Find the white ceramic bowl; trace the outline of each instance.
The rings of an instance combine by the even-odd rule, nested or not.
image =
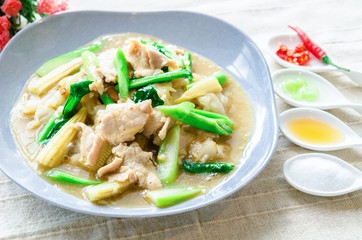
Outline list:
[[[80,11],[82,12],[68,12],[50,16],[30,25],[18,33],[8,44],[0,56],[0,80],[2,85],[0,97],[0,150],[2,154],[0,165],[3,172],[16,183],[35,195],[58,206],[84,213],[115,217],[146,217],[173,214],[187,211],[202,207],[224,198],[240,189],[252,180],[267,164],[275,148],[278,134],[278,123],[272,83],[268,67],[262,54],[253,41],[245,34],[238,29],[223,21],[206,15],[188,12],[143,12],[139,13],[123,12]],[[77,48],[104,34],[116,33],[135,32],[152,35],[200,54],[212,60],[225,69],[237,79],[249,96],[253,105],[255,120],[255,129],[241,159],[244,164],[233,172],[226,181],[221,183],[206,194],[168,208],[160,209],[152,207],[146,208],[113,208],[95,205],[71,195],[61,192],[33,172],[22,157],[16,146],[9,128],[9,114],[24,84],[32,73],[44,62],[49,59]]]

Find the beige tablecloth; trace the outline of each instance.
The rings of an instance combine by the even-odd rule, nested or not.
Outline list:
[[[328,198],[310,196],[294,189],[285,180],[282,173],[283,163],[289,158],[298,154],[312,152],[290,143],[284,136],[280,135],[276,150],[266,168],[246,187],[229,197],[208,207],[178,215],[144,219],[120,219],[90,216],[62,209],[34,197],[10,181],[4,174],[0,173],[0,239],[7,239],[147,239],[330,239],[362,239],[362,191],[357,192],[338,197]],[[288,32],[286,24],[295,24],[301,27],[332,56],[342,65],[362,71],[362,0],[323,0],[319,1],[309,0],[293,0],[287,1],[277,0],[249,1],[233,0],[219,1],[215,0],[201,1],[190,0],[176,1],[163,1],[159,0],[147,1],[134,0],[130,1],[110,0],[96,1],[70,0],[71,10],[93,9],[129,11],[145,11],[175,9],[201,12],[215,16],[227,21],[246,32],[264,52],[272,73],[280,68],[265,51],[265,42],[268,37],[279,32]],[[340,72],[321,74],[337,87],[348,99],[362,104],[362,89]],[[362,116],[354,110],[345,108],[328,111],[346,123],[362,137]],[[336,151],[329,153],[343,159],[362,170],[362,146]],[[277,109],[281,112],[291,107],[277,97]]]

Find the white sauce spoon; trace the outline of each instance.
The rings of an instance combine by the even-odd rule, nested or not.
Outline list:
[[[310,107],[320,109],[330,109],[348,107],[354,108],[354,109],[362,114],[362,105],[350,102],[347,98],[343,96],[339,90],[335,87],[327,80],[319,75],[309,71],[304,70],[288,69],[279,70],[272,74],[274,89],[278,96],[282,98],[286,102],[291,105],[297,107]],[[296,100],[292,98],[289,94],[284,92],[282,83],[288,79],[296,79],[298,78],[303,78],[307,83],[309,85],[318,89],[319,91],[319,97],[315,101],[311,102],[300,100]]]
[[[287,68],[291,68],[303,70],[308,70],[314,72],[320,72],[339,71],[343,73],[349,77],[353,81],[362,87],[362,73],[352,70],[348,72],[348,71],[341,70],[334,67],[326,64],[317,59],[314,55],[310,53],[310,59],[308,63],[302,66],[298,66],[283,60],[275,54],[281,43],[285,45],[289,48],[294,49],[297,44],[302,44],[302,42],[297,34],[279,34],[281,35],[276,35],[270,38],[267,43],[267,48],[269,53],[277,63]]]
[[[302,147],[313,150],[320,151],[329,151],[342,149],[351,147],[356,146],[362,146],[362,138],[356,134],[353,130],[340,120],[331,114],[324,111],[318,109],[308,108],[294,108],[285,111],[280,114],[279,118],[280,128],[284,135],[292,142]],[[297,118],[309,118],[325,122],[339,130],[343,134],[343,139],[337,143],[329,144],[318,144],[307,142],[298,138],[291,133],[287,126],[290,121]]]
[[[284,175],[288,183],[300,191],[317,196],[336,196],[353,192],[362,189],[362,172],[348,163],[334,156],[318,153],[309,153],[295,156],[286,161],[283,168]]]

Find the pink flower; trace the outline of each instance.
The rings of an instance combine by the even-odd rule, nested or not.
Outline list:
[[[37,8],[37,12],[43,14],[53,14],[58,12],[67,10],[68,8],[68,0],[39,0],[38,6]]]
[[[8,30],[10,27],[10,22],[8,20],[6,16],[1,16],[0,19],[0,33],[4,30]]]
[[[10,34],[8,30],[6,29],[1,29],[0,32],[0,50],[2,50],[8,42],[10,39]]]
[[[12,17],[10,16],[16,17],[18,14],[22,6],[21,2],[17,0],[5,0],[4,4],[2,5],[1,10],[5,13],[7,17]]]

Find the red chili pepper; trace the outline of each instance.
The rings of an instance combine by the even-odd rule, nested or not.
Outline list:
[[[320,60],[325,63],[333,66],[339,69],[344,70],[349,72],[351,70],[344,68],[340,67],[334,64],[331,60],[326,54],[319,46],[312,42],[310,38],[306,35],[306,33],[296,26],[295,27],[288,25],[288,27],[297,32],[298,35],[301,39],[308,50],[315,56]]]
[[[276,52],[277,55],[282,59],[291,63],[298,65],[303,65],[309,61],[310,57],[309,58],[309,53],[304,45],[298,44],[295,48],[295,50],[291,49],[288,49],[286,45],[281,44]]]

